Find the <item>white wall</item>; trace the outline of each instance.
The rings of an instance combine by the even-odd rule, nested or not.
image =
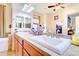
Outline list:
[[[78,17],[77,16],[75,20],[76,22],[76,30],[75,34],[79,34],[79,16]]]
[[[56,33],[56,27],[55,27],[57,22],[61,22],[62,23],[62,27],[63,29],[62,29],[63,32],[61,33],[65,35],[67,35],[67,30],[69,29],[67,28],[67,17],[68,17],[68,15],[70,15],[79,12],[79,7],[78,6],[79,6],[79,4],[76,5],[76,6],[70,6],[69,8],[68,6],[65,8],[61,10],[56,11],[56,12],[52,13],[52,15],[50,14],[49,15],[47,14],[47,18],[49,18],[49,19],[47,19],[47,25],[50,25],[46,27],[49,28],[52,31],[52,33]],[[54,20],[54,18],[53,18],[55,15],[58,15],[59,16],[59,19],[58,20]],[[52,27],[52,29],[51,28]],[[49,17],[50,17],[50,18]],[[52,23],[51,23],[52,22]]]

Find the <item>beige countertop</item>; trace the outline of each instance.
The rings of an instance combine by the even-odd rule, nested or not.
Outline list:
[[[56,53],[48,49],[37,43],[31,40],[31,36],[32,37],[36,36],[28,33],[23,32],[19,32],[15,34],[17,35],[24,39],[25,40],[26,40],[34,45],[42,50],[46,52],[50,55],[55,56],[61,56]],[[69,56],[78,55],[79,57],[79,47],[74,45],[71,45],[68,49],[62,56]],[[28,37],[28,41],[27,39]]]

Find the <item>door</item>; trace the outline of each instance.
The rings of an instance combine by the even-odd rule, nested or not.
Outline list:
[[[4,6],[2,5],[0,5],[0,36],[3,37],[3,30],[4,32],[3,27],[4,29],[3,21],[4,17],[3,19],[4,15]]]

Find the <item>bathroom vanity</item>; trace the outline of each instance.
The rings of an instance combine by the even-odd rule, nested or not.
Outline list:
[[[63,54],[68,48],[71,44],[70,40],[68,39],[62,38],[58,38],[58,39],[54,37],[52,37],[52,38],[45,35],[43,35],[35,36],[35,35],[24,32],[16,32],[16,34],[15,32],[13,36],[14,44],[14,48],[16,56],[46,56],[53,55],[54,56],[63,55]]]
[[[28,39],[25,39],[15,34],[14,35],[14,47],[16,56],[45,56],[49,55],[49,54],[43,51],[28,41],[26,41],[30,39],[26,38]]]

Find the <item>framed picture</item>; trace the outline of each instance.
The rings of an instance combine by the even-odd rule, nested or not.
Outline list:
[[[58,20],[59,18],[57,14],[55,17],[54,15],[54,20]]]
[[[62,26],[61,25],[57,25],[56,23],[56,35],[58,33],[62,34]]]

